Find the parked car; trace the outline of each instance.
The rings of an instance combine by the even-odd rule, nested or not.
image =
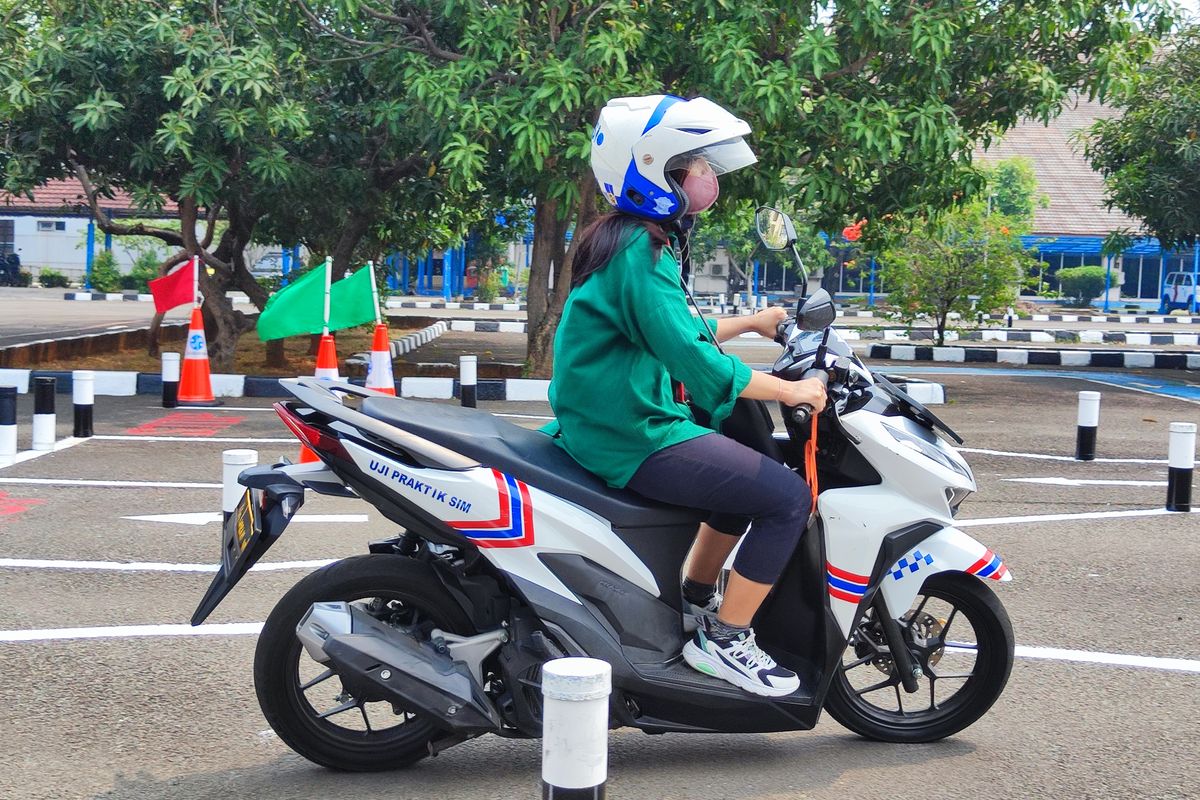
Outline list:
[[[1168,313],[1175,308],[1192,309],[1196,296],[1196,289],[1193,273],[1180,271],[1169,273],[1163,287],[1162,296],[1161,313]]]
[[[255,278],[265,278],[282,275],[282,252],[268,252],[255,261],[250,268],[251,275]]]

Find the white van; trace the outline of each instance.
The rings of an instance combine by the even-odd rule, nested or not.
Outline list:
[[[1165,313],[1177,308],[1192,309],[1196,294],[1193,272],[1169,272],[1163,287],[1161,310]]]

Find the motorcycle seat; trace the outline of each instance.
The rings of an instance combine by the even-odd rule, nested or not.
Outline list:
[[[581,466],[546,434],[519,426],[483,411],[455,406],[386,396],[365,398],[360,408],[364,414],[461,454],[593,512],[610,521],[615,528],[646,528],[696,524],[707,516],[706,512],[650,500],[630,490],[613,488]]]

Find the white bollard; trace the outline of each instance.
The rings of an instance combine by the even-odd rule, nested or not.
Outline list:
[[[543,712],[542,763],[543,800],[558,798],[589,798],[604,800],[607,772],[607,736],[609,724],[609,695],[611,691],[611,668],[608,663],[597,659],[572,657],[552,660],[544,665],[542,674]]]
[[[49,451],[54,449],[56,434],[55,394],[56,390],[56,379],[52,377],[36,377],[34,381],[35,402],[32,426],[32,451]]]
[[[222,501],[223,521],[227,521],[232,514],[246,489],[238,483],[238,476],[243,470],[258,465],[258,454],[256,450],[250,449],[233,449],[222,451]]]
[[[1090,461],[1095,459],[1096,451],[1097,432],[1099,420],[1101,393],[1093,391],[1080,391],[1078,395],[1076,461]]]
[[[460,371],[459,382],[461,407],[477,408],[477,355],[464,355],[459,358]]]
[[[1166,509],[1170,511],[1187,512],[1191,511],[1191,497],[1195,457],[1197,427],[1196,423],[1172,422],[1169,426],[1168,485]]]
[[[1009,307],[1007,310],[1006,319],[1006,325],[1008,329],[1013,327],[1016,314],[1013,308]]]
[[[178,391],[180,379],[181,359],[181,354],[173,352],[163,352],[162,357],[162,408],[175,408],[178,404]]]
[[[14,464],[17,450],[16,396],[18,388],[14,386],[0,386],[0,467]]]
[[[77,370],[72,372],[73,409],[74,413],[73,436],[77,438],[86,438],[93,436],[94,406],[94,387],[95,373],[90,370]]]

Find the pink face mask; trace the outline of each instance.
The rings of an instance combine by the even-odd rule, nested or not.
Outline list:
[[[681,185],[689,201],[688,214],[698,214],[710,208],[715,202],[719,195],[719,185],[717,176],[706,161],[698,160],[689,169]]]

